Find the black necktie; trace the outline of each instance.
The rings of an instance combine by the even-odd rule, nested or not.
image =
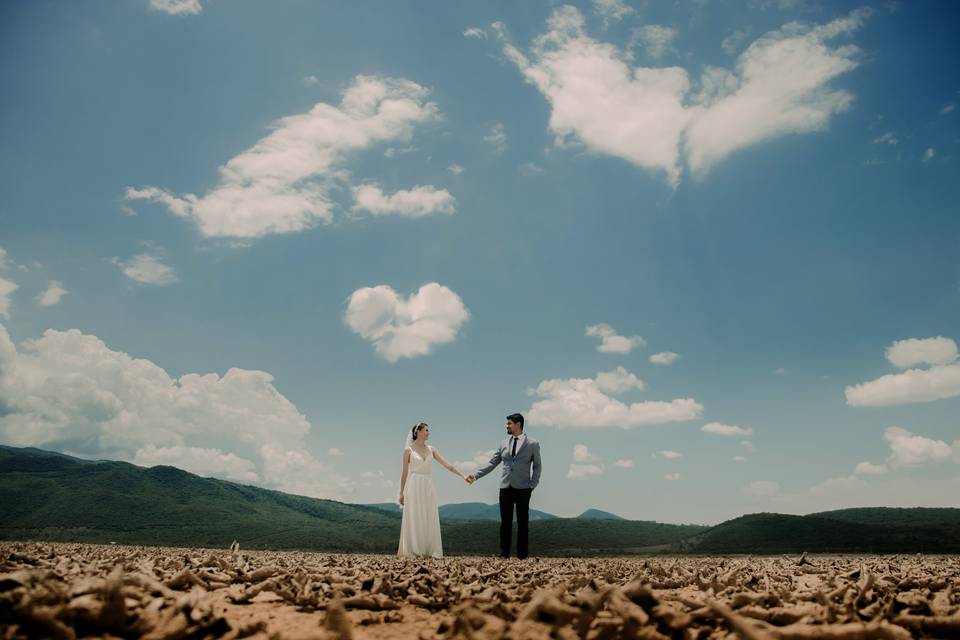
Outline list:
[[[516,455],[516,451],[518,439],[519,438],[515,436],[513,437],[512,448],[512,456],[515,457]]]

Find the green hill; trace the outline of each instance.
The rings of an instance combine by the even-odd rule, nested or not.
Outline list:
[[[166,465],[147,469],[123,462],[87,461],[48,452],[0,446],[0,539],[95,542],[159,545],[226,547],[236,538],[243,548],[259,548],[394,553],[399,535],[400,515],[372,507],[304,497],[208,478],[203,478]],[[631,553],[669,545],[706,528],[631,521],[615,522],[556,518],[531,522],[531,548],[539,555],[578,555]],[[450,519],[441,521],[445,553],[496,554],[498,521]]]
[[[919,509],[861,508],[818,513],[802,516],[765,513],[747,515],[727,521],[674,546],[676,551],[698,553],[748,553],[761,554],[814,552],[829,553],[896,553],[904,552],[960,553],[960,509]]]
[[[499,521],[500,513],[498,504],[489,504],[478,502],[470,502],[468,503],[452,503],[439,506],[439,514],[442,519],[491,520]],[[401,509],[397,503],[376,503],[364,505],[392,512],[400,513]],[[556,518],[557,516],[531,508],[529,515],[531,521]]]
[[[588,509],[576,517],[581,518],[598,519],[609,520],[624,520],[626,519],[615,514],[597,509]]]

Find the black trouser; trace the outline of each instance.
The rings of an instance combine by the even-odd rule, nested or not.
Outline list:
[[[500,488],[499,499],[501,526],[500,524],[500,541],[501,557],[509,557],[511,545],[514,504],[516,506],[518,530],[517,543],[517,558],[524,559],[528,554],[528,535],[529,505],[532,489],[511,488]]]

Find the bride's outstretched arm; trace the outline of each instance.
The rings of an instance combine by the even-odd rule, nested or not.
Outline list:
[[[466,480],[466,476],[447,461],[446,461],[435,447],[433,450],[434,457],[439,463],[450,471],[455,475],[462,479]]]
[[[410,450],[406,447],[403,452],[402,471],[400,485],[399,496],[398,500],[401,506],[404,505],[404,494],[405,484],[408,473],[410,454]]]

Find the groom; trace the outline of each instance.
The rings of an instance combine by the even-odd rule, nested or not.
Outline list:
[[[516,413],[506,417],[507,438],[503,440],[487,466],[468,476],[467,480],[470,484],[489,473],[502,462],[499,497],[500,515],[500,555],[504,558],[509,558],[511,543],[514,505],[516,507],[518,528],[517,557],[524,560],[528,555],[528,534],[529,506],[532,490],[537,487],[541,473],[540,443],[523,433],[524,419],[521,414]]]

